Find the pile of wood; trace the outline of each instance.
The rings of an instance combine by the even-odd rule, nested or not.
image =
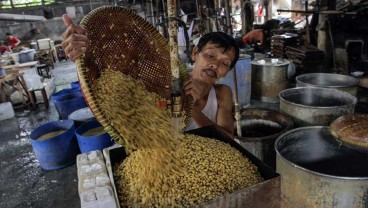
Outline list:
[[[311,45],[305,46],[307,45],[301,45],[299,46],[287,46],[286,49],[286,57],[294,63],[297,64],[303,64],[308,65],[321,63],[324,57],[324,52],[315,47]]]
[[[299,36],[295,34],[290,35],[284,34],[282,35],[276,35],[271,37],[271,53],[273,57],[277,57],[286,58],[286,48],[289,46],[298,46],[301,44],[301,40]]]
[[[352,1],[344,2],[337,3],[336,8],[339,11],[347,12],[351,12],[362,13],[367,11],[368,9],[368,1],[362,0],[350,0]]]

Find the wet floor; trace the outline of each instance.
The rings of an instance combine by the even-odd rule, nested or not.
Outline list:
[[[53,121],[58,120],[59,116],[50,99],[50,107],[47,109],[41,104],[37,110],[25,110],[23,109],[15,110],[15,117],[11,119],[0,121],[0,156],[1,160],[0,167],[0,208],[6,208],[21,207],[23,208],[40,207],[44,208],[49,207],[80,207],[80,201],[78,191],[78,187],[77,168],[75,164],[59,170],[47,171],[41,169],[38,161],[33,151],[29,136],[32,131],[43,124]],[[63,88],[76,79],[75,63],[71,62],[56,63],[56,67],[52,71],[58,85],[57,88]]]

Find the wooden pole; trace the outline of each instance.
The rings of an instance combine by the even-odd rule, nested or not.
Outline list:
[[[235,117],[237,129],[237,133],[238,137],[242,137],[240,120],[241,119],[239,101],[238,96],[237,77],[236,67],[234,65],[233,74],[234,93],[234,99],[235,113]],[[228,30],[227,30],[229,35],[231,36],[233,35],[232,31],[232,27],[230,21],[229,5],[229,1],[227,0],[225,0],[226,5],[224,6],[227,6],[226,13],[227,22]]]
[[[168,23],[169,44],[170,50],[170,62],[172,78],[172,108],[173,106],[172,113],[172,124],[176,132],[180,132],[182,128],[182,109],[181,92],[179,66],[178,49],[177,36],[178,32],[176,19],[177,15],[176,0],[167,0]]]
[[[177,32],[177,22],[175,21],[171,21],[172,18],[176,18],[177,14],[176,9],[176,0],[167,0],[168,23],[169,42],[170,48],[170,63],[172,75],[172,79],[174,80],[178,80],[179,78],[178,56]],[[179,91],[181,90],[179,89],[175,89]]]
[[[225,0],[225,10],[226,20],[227,34],[232,35],[232,30],[231,19],[230,14],[231,8],[229,4],[229,0]]]
[[[305,18],[306,22],[305,28],[306,32],[306,36],[308,44],[310,44],[310,30],[308,17],[308,13],[305,15],[306,20]],[[308,5],[308,1],[305,1],[305,11],[308,12]]]
[[[241,118],[239,102],[238,91],[237,81],[237,77],[236,66],[234,66],[233,70],[233,74],[234,92],[234,97],[235,117],[236,123],[237,135],[238,137],[242,137],[241,126],[241,121],[240,123]]]

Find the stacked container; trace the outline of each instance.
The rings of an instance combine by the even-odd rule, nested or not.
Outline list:
[[[111,184],[110,179],[108,175],[105,163],[101,151],[97,150],[77,155],[78,180],[79,179],[78,187],[81,203],[81,208],[90,208],[105,207],[114,208],[119,207],[116,202]]]

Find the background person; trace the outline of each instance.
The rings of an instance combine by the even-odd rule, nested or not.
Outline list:
[[[11,53],[12,51],[8,45],[2,42],[0,46],[0,53],[1,55],[5,53]]]
[[[265,40],[265,34],[263,30],[261,29],[256,29],[247,33],[247,34],[242,37],[242,41],[245,46],[249,45],[253,45],[253,44],[257,45],[259,43],[261,47],[264,46]]]
[[[13,49],[18,46],[21,42],[18,38],[14,36],[10,33],[6,33],[7,37],[7,41],[10,47],[10,49]]]

